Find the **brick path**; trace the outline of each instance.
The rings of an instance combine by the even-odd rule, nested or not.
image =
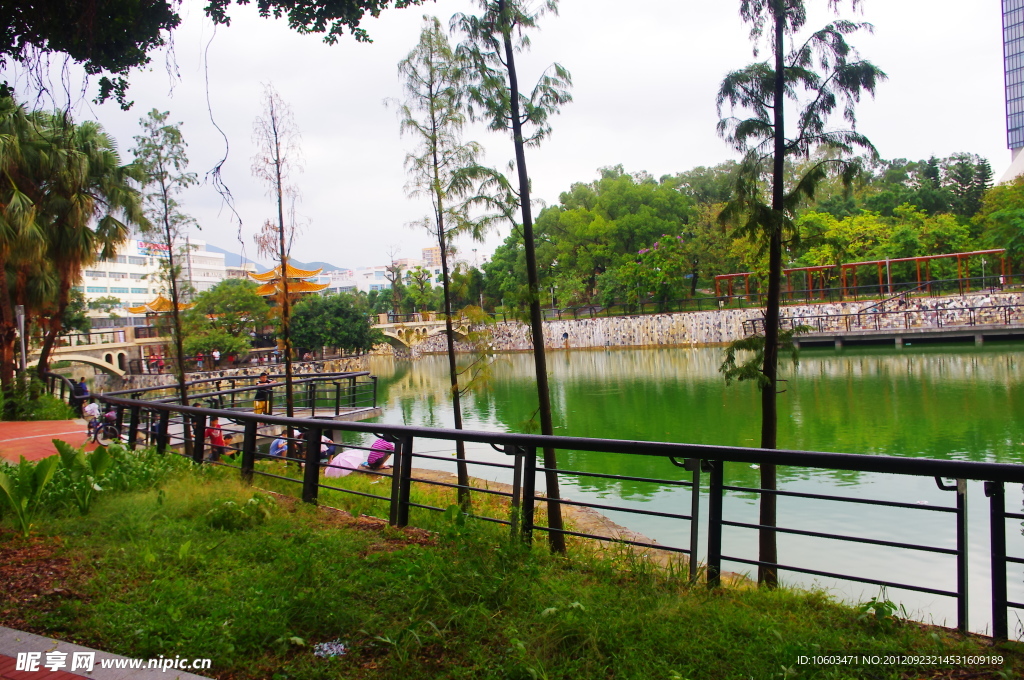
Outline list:
[[[74,420],[46,421],[14,421],[0,422],[0,458],[16,464],[21,456],[32,462],[56,454],[56,450],[51,440],[55,438],[63,440],[74,446],[81,446],[86,440],[86,421],[81,419]],[[96,445],[90,441],[86,448],[91,451]]]

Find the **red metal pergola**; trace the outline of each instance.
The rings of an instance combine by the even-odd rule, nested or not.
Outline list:
[[[884,273],[887,266],[897,263],[914,262],[916,266],[918,287],[925,286],[930,290],[930,264],[932,260],[956,258],[959,279],[969,278],[969,264],[966,258],[988,255],[998,255],[1001,263],[1000,274],[1005,282],[1007,275],[1005,249],[987,250],[871,261],[784,269],[783,273],[786,277],[788,292],[793,292],[793,275],[805,276],[809,297],[814,297],[815,292],[824,300],[828,274],[838,268],[842,293],[846,294],[852,277],[852,287],[857,288],[857,268],[873,266],[877,269],[880,295],[884,295],[887,284],[887,278]],[[715,275],[715,290],[718,297],[722,296],[722,284],[725,284],[728,298],[734,295],[734,280],[743,279],[744,295],[750,295],[750,277],[754,275],[751,271],[741,273]],[[922,261],[925,265],[925,278],[922,284],[921,271]]]

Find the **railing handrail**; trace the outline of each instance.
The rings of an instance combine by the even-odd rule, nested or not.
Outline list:
[[[653,455],[678,459],[692,458],[708,460],[830,469],[841,469],[864,472],[903,474],[913,476],[992,481],[1024,484],[1024,464],[1016,464],[945,460],[878,455],[806,451],[644,441],[476,431],[401,425],[369,424],[340,421],[332,424],[332,429],[375,434],[382,433],[436,439],[513,446],[538,449],[550,448],[636,455]],[[300,429],[324,427],[322,420],[257,414],[120,398],[108,393],[96,397],[103,402],[128,407],[138,406],[149,409],[195,415],[217,415],[240,421],[255,421]]]
[[[166,384],[142,388],[127,389],[103,393],[107,396],[114,397],[127,394],[129,395],[144,394],[148,392],[172,389],[176,389],[179,384],[175,381]],[[372,374],[367,371],[359,371],[355,372],[338,372],[302,374],[293,373],[293,380],[297,378],[327,378],[368,376]],[[185,382],[186,387],[208,383],[235,380],[258,379],[263,373],[255,375],[239,375],[204,378]],[[268,378],[287,378],[285,373],[268,374]],[[173,374],[161,374],[172,376]]]
[[[875,318],[894,315],[903,316],[914,314],[943,314],[959,312],[967,312],[976,313],[982,310],[1015,310],[1024,309],[1024,304],[1001,304],[997,305],[984,305],[969,307],[951,307],[927,309],[910,309],[848,312],[829,314],[806,315],[798,316],[780,315],[780,322],[793,324],[795,322],[809,322],[824,319],[858,318],[862,317]],[[980,323],[976,322],[973,318],[967,327],[986,326],[1005,326],[1011,323],[1008,313],[1006,319]],[[745,319],[742,323],[745,331],[748,325],[755,331],[758,325],[763,326],[764,318]],[[812,328],[806,334],[829,332],[833,329]],[[892,328],[882,328],[875,330],[892,331]],[[939,325],[943,328],[956,328],[959,326],[945,326]],[[845,330],[872,330],[870,329],[850,329]]]

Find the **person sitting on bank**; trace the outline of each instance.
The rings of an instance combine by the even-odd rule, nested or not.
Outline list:
[[[293,431],[289,430],[284,434],[273,441],[268,452],[270,456],[282,457],[286,457],[288,452],[288,444],[289,440],[293,435]]]
[[[376,470],[384,469],[392,466],[385,466],[385,464],[391,456],[394,451],[394,444],[381,438],[379,438],[371,445],[366,466],[371,469]]]

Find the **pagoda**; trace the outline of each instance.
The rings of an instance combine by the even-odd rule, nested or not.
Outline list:
[[[284,291],[284,279],[287,278],[287,284],[289,296],[301,294],[317,293],[327,288],[330,284],[318,284],[304,280],[318,275],[322,272],[322,268],[314,270],[304,270],[292,267],[289,263],[286,267],[286,278],[281,274],[281,266],[260,274],[248,273],[252,279],[261,284],[256,291],[257,295],[265,297],[276,296]]]
[[[153,301],[136,307],[130,307],[126,308],[129,313],[136,314],[156,315],[170,313],[173,307],[172,302],[162,295],[158,295]],[[178,303],[178,311],[184,311],[194,306],[190,303]]]

